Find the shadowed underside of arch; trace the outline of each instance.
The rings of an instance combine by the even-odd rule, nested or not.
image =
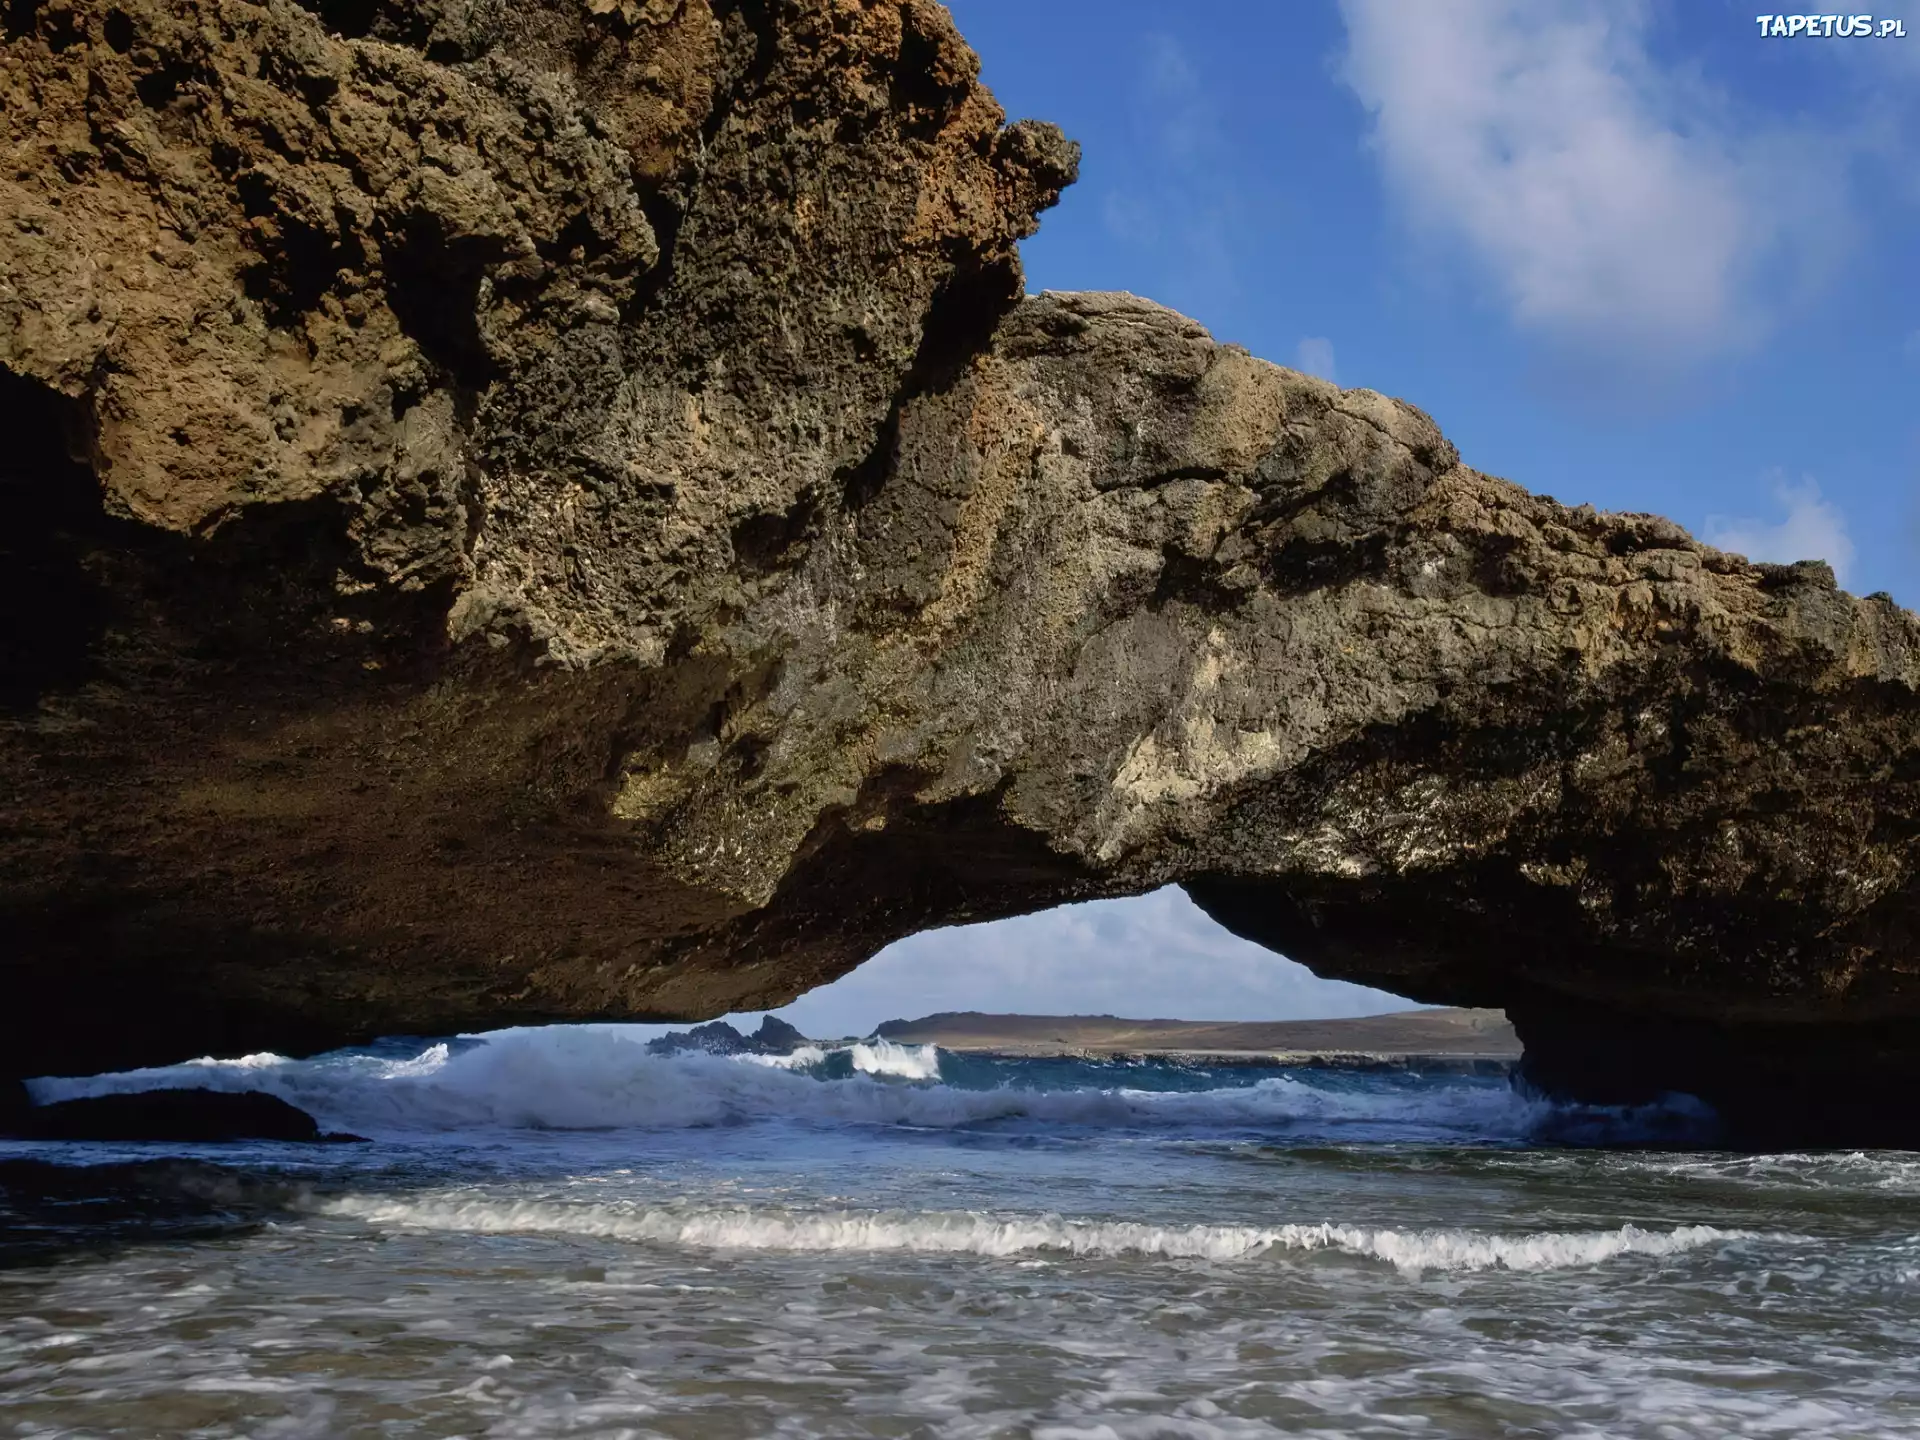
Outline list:
[[[1229,928],[1334,975],[1432,1001],[1508,1007],[1543,1086],[1606,1101],[1684,1088],[1720,1103],[1741,1138],[1854,1143],[1916,1137],[1893,1093],[1920,1078],[1920,622],[1885,599],[1843,595],[1823,565],[1752,566],[1655,517],[1571,508],[1472,470],[1418,409],[1267,364],[1130,295],[1021,295],[1015,243],[1073,174],[1075,149],[1046,125],[1006,126],[943,10],[928,4],[479,5],[309,7],[282,0],[75,0],[9,21],[0,80],[35,103],[6,106],[0,357],[19,444],[0,466],[19,564],[1,593],[11,672],[0,686],[0,1063],[22,1075],[564,1018],[696,1018],[780,1004],[917,929],[1180,884]]]

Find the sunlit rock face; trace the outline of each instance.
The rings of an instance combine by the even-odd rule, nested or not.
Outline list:
[[[0,175],[0,398],[7,405],[0,757],[4,1063],[27,1074],[566,1017],[696,1018],[780,1004],[915,929],[1180,883],[1229,927],[1332,974],[1430,1000],[1509,1007],[1544,1086],[1614,1100],[1675,1087],[1751,1098],[1741,1123],[1837,1134],[1839,1110],[1790,1096],[1919,1077],[1920,622],[1888,601],[1842,595],[1823,566],[1749,566],[1656,517],[1570,508],[1471,470],[1418,409],[1270,365],[1131,295],[1021,295],[1015,244],[1073,174],[1076,150],[1047,125],[1006,126],[943,10],[928,4],[326,4],[48,0],[10,9],[0,69],[9,164]]]

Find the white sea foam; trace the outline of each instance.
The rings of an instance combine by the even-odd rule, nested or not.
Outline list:
[[[287,1058],[272,1052],[257,1052],[233,1058],[202,1057],[185,1063],[191,1066],[218,1069],[223,1068],[243,1071],[272,1069],[287,1064]]]
[[[936,1050],[874,1041],[850,1047],[855,1075],[831,1081],[808,1072],[828,1057],[721,1057],[693,1051],[664,1057],[615,1032],[558,1027],[504,1034],[462,1050],[441,1043],[403,1060],[354,1053],[302,1061],[252,1055],[243,1063],[209,1060],[119,1074],[33,1081],[37,1099],[53,1100],[174,1085],[266,1090],[315,1114],[324,1124],[364,1132],[517,1128],[549,1129],[674,1128],[779,1119],[821,1124],[874,1123],[943,1128],[1006,1120],[1098,1127],[1403,1125],[1478,1135],[1520,1135],[1537,1107],[1501,1087],[1410,1088],[1388,1091],[1326,1088],[1287,1076],[1205,1090],[964,1088],[929,1082],[940,1072]]]
[[[854,1070],[871,1075],[887,1075],[916,1080],[937,1080],[940,1076],[937,1047],[931,1044],[915,1047],[902,1045],[883,1039],[875,1039],[868,1042],[855,1043],[848,1049]]]
[[[1908,1193],[1920,1192],[1920,1159],[1905,1151],[1853,1152],[1780,1152],[1758,1155],[1693,1155],[1661,1161],[1640,1160],[1639,1168],[1685,1178],[1770,1188],[1887,1190]]]
[[[1696,1225],[1654,1231],[1629,1224],[1614,1230],[1500,1235],[1467,1230],[1395,1230],[1331,1224],[1157,1226],[1145,1223],[995,1216],[969,1212],[799,1212],[745,1208],[670,1208],[496,1200],[444,1196],[411,1198],[343,1197],[319,1204],[320,1213],[359,1220],[381,1228],[438,1230],[482,1234],[562,1234],[722,1250],[930,1254],[1116,1256],[1238,1261],[1277,1251],[1334,1250],[1387,1263],[1406,1274],[1492,1270],[1535,1271],[1592,1266],[1625,1255],[1663,1256],[1758,1237],[1752,1232]]]
[[[802,1046],[785,1055],[743,1055],[736,1058],[767,1068],[783,1070],[812,1070],[826,1065],[837,1055],[846,1055],[853,1070],[864,1074],[896,1077],[911,1080],[938,1080],[940,1076],[938,1049],[933,1045],[912,1047],[877,1038],[843,1047],[825,1048],[815,1045]]]
[[[745,1062],[769,1068],[783,1070],[809,1069],[826,1062],[830,1052],[820,1046],[808,1045],[797,1048],[788,1054],[777,1055],[748,1054],[737,1057]]]

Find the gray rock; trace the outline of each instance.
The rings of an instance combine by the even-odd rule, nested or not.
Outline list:
[[[651,1053],[669,1055],[692,1051],[721,1055],[757,1054],[766,1055],[784,1055],[807,1043],[806,1038],[794,1027],[772,1016],[765,1016],[753,1035],[745,1035],[728,1023],[720,1021],[694,1027],[687,1031],[672,1032],[649,1041],[647,1047]]]

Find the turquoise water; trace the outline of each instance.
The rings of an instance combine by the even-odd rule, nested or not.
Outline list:
[[[655,1055],[616,1033],[560,1029],[438,1045],[400,1043],[301,1063],[267,1056],[40,1086],[45,1097],[164,1082],[269,1088],[371,1143],[321,1147],[5,1146],[1,1158],[136,1165],[54,1196],[15,1182],[0,1251],[0,1435],[787,1436],[1047,1437],[1920,1435],[1920,1156],[1900,1153],[1746,1156],[1682,1148],[1701,1118],[1683,1106],[1636,1115],[1571,1114],[1519,1098],[1500,1077],[992,1060],[873,1043],[817,1049],[783,1060]]]

